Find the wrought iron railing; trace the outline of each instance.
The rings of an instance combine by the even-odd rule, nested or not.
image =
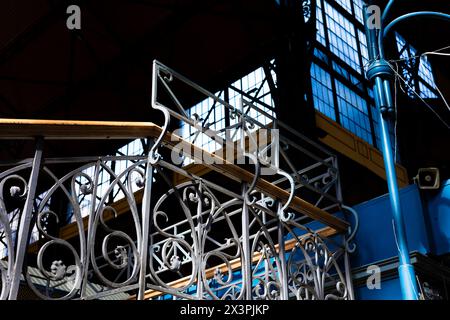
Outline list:
[[[248,115],[246,111],[252,109],[263,112],[256,101],[249,102],[245,97],[237,108],[155,60],[153,77],[152,107],[164,114],[164,125],[159,127],[151,123],[125,124],[78,122],[63,122],[3,121],[0,130],[7,139],[32,137],[41,128],[41,137],[37,138],[34,158],[3,165],[0,175],[0,205],[1,239],[7,253],[1,265],[1,299],[17,299],[23,286],[29,287],[36,296],[45,299],[100,299],[110,297],[146,299],[316,299],[353,299],[348,255],[355,249],[349,244],[355,232],[337,211],[355,213],[351,209],[342,205],[336,157],[269,114],[271,121],[264,125]],[[90,138],[149,138],[150,144],[144,156],[118,156],[59,158],[46,158],[43,154],[43,144],[47,139],[82,138],[86,135]],[[189,117],[175,92],[179,83],[210,98],[229,111],[230,125],[214,132],[195,117]],[[170,119],[177,119],[195,128],[216,142],[224,152],[211,153],[181,139],[170,130]],[[194,165],[203,166],[215,174],[198,175],[191,167],[172,160],[181,155],[195,160]],[[73,237],[63,237],[58,228],[68,223],[72,219]],[[12,229],[10,212],[20,210],[19,227]],[[125,197],[120,205],[110,195],[122,191]],[[34,228],[39,234],[38,242],[30,244],[29,236]],[[185,182],[174,185],[174,175],[184,176]],[[278,128],[289,131],[295,141],[279,133]],[[25,131],[7,130],[13,122]],[[81,211],[81,202],[89,214],[83,218]],[[289,159],[290,151],[303,156]],[[234,139],[230,130],[236,130],[239,139]],[[108,179],[99,179],[100,172],[107,175]],[[128,166],[118,165],[122,161],[130,161]],[[262,139],[260,133],[268,129]],[[60,204],[57,208],[54,199]]]

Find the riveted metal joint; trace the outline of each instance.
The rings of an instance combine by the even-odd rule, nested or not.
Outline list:
[[[392,101],[390,89],[390,81],[394,78],[394,73],[388,63],[383,59],[379,59],[373,61],[370,63],[366,72],[366,76],[374,85],[375,99],[379,99],[380,105],[380,111],[383,115],[386,114],[394,114],[394,107]]]
[[[380,77],[383,79],[392,79],[394,75],[393,71],[387,62],[383,59],[379,59],[377,60],[373,60],[368,66],[366,73],[367,78],[371,81],[376,77]]]

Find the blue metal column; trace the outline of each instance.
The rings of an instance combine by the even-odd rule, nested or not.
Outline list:
[[[399,265],[398,270],[403,299],[408,300],[415,300],[419,299],[418,290],[414,269],[410,262],[409,253],[404,222],[402,213],[394,161],[392,151],[389,130],[389,126],[393,116],[394,116],[392,100],[390,89],[390,79],[392,76],[392,71],[387,62],[381,57],[377,39],[375,35],[375,29],[369,29],[366,22],[365,26],[367,37],[370,58],[371,62],[368,67],[367,74],[367,78],[372,82],[375,100],[376,108],[378,112],[381,146],[384,162],[392,212],[395,236],[398,244],[399,260]],[[367,22],[367,15],[365,20]]]
[[[379,112],[380,133],[386,176],[390,198],[391,209],[393,216],[394,230],[397,242],[399,255],[399,265],[398,270],[400,283],[402,291],[403,299],[408,300],[418,300],[418,289],[414,269],[410,262],[409,253],[401,205],[400,201],[395,168],[395,164],[393,159],[392,150],[389,133],[389,125],[390,117]],[[375,87],[380,86],[377,81],[374,86]],[[378,105],[376,109],[380,110],[380,105]]]
[[[389,134],[389,125],[394,113],[390,85],[390,78],[393,74],[393,70],[385,60],[383,44],[384,38],[395,25],[408,19],[421,17],[424,18],[435,18],[450,21],[450,15],[439,12],[422,11],[409,13],[401,16],[395,19],[385,26],[385,22],[387,22],[390,10],[396,0],[390,0],[386,6],[381,17],[381,24],[377,36],[374,29],[370,29],[365,22],[368,45],[369,56],[371,61],[367,71],[367,77],[373,84],[373,88],[376,106],[379,114],[380,134],[385,168],[393,217],[395,235],[397,240],[399,255],[399,265],[398,269],[403,298],[407,300],[415,300],[419,299],[417,283],[413,266],[410,264],[409,253],[399,195],[390,139]],[[365,10],[365,20],[367,23],[367,10]]]

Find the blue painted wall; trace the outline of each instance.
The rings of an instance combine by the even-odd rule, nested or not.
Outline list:
[[[405,220],[408,243],[410,251],[417,251],[423,254],[431,254],[441,255],[450,252],[450,179],[442,182],[439,190],[419,190],[416,185],[411,185],[399,191]],[[353,207],[358,211],[360,223],[359,230],[355,238],[358,248],[352,259],[352,267],[374,264],[378,261],[397,256],[396,242],[393,229],[388,194],[379,197]],[[400,285],[397,278],[382,281],[380,290],[369,290],[365,285],[354,289],[357,299],[401,299]]]
[[[398,255],[397,247],[393,227],[389,199],[387,194],[355,206],[354,207],[359,216],[359,228],[355,238],[357,249],[352,259],[352,267],[356,267],[393,257]],[[403,213],[406,226],[407,239],[410,251],[418,251],[424,254],[428,253],[430,248],[420,195],[416,185],[411,185],[400,190],[400,195]]]
[[[441,183],[441,188],[437,191],[433,191],[431,190],[424,192],[425,216],[428,221],[428,225],[432,247],[432,252],[437,255],[444,254],[450,252],[450,179]]]
[[[390,207],[389,197],[387,194],[355,206],[359,216],[359,229],[355,237],[355,241],[357,245],[357,250],[352,257],[351,264],[353,268],[370,264],[375,264],[379,261],[398,256],[397,246],[392,221],[392,217]],[[426,220],[419,190],[416,185],[411,185],[400,190],[400,195],[403,213],[406,226],[406,231],[408,243],[410,251],[417,251],[423,254],[430,252],[430,245],[429,236],[427,232],[428,227]],[[378,299],[389,300],[395,300],[402,299],[400,286],[398,278],[388,279],[382,281],[380,290],[375,289],[369,290],[366,285],[355,288],[355,295],[357,299],[368,300],[374,300]]]

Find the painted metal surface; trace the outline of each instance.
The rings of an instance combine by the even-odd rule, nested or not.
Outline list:
[[[432,249],[432,253],[439,255],[450,253],[450,179],[442,182],[440,189],[436,191],[422,192],[425,200],[425,214],[428,222],[429,232],[431,235]]]
[[[367,79],[372,82],[376,108],[378,112],[381,146],[386,173],[386,177],[389,193],[390,205],[393,218],[394,234],[395,232],[399,259],[399,264],[398,271],[404,300],[417,300],[419,296],[419,290],[417,284],[415,272],[410,262],[408,245],[405,228],[405,223],[399,196],[395,166],[392,150],[389,131],[389,127],[392,123],[395,112],[390,88],[391,84],[392,71],[384,57],[383,43],[384,29],[387,19],[389,10],[394,2],[389,2],[382,15],[381,20],[381,29],[377,35],[377,29],[371,28],[367,25],[367,10],[365,10],[365,26],[368,44],[370,61],[366,74]]]
[[[389,196],[387,194],[354,206],[359,215],[359,225],[355,240],[358,245],[355,255],[352,258],[352,265],[356,267],[377,262],[398,255],[397,246],[393,226],[393,219],[390,213],[390,207]],[[399,195],[403,209],[406,228],[406,234],[411,251],[417,251],[421,253],[426,254],[430,252],[430,245],[428,238],[420,195],[419,191],[416,185],[411,185],[400,190]]]

